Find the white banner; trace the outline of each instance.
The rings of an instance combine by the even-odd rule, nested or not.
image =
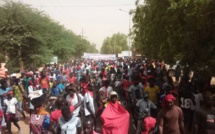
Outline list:
[[[88,53],[84,53],[84,54],[83,58],[87,59],[100,60],[115,60],[116,58],[117,57],[113,54],[100,54]]]

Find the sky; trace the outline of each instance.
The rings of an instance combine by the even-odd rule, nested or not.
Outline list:
[[[78,35],[83,35],[83,37],[92,43],[96,44],[96,47],[99,51],[104,39],[111,36],[115,33],[123,33],[127,35],[129,32],[129,18],[130,20],[130,25],[132,28],[132,16],[129,17],[129,11],[135,8],[135,0],[13,0],[15,1],[19,1],[39,10],[42,11],[48,15],[54,20],[73,32]]]

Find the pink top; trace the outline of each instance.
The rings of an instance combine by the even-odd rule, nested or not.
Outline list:
[[[0,109],[0,117],[3,117],[4,115],[3,111]],[[0,123],[0,128],[2,128],[1,124]]]
[[[53,122],[57,122],[60,116],[61,118],[62,114],[60,109],[59,109],[56,110],[51,113],[50,121]],[[73,112],[74,110],[74,106],[70,106],[70,112]]]
[[[73,76],[72,78],[68,78],[68,81],[72,84],[74,84],[76,79],[77,78]]]
[[[93,134],[100,134],[98,133],[94,131],[93,130]]]
[[[148,134],[151,129],[155,127],[156,121],[156,119],[150,116],[148,117],[146,117],[143,122],[143,123],[145,127],[145,132],[140,133],[142,134]]]

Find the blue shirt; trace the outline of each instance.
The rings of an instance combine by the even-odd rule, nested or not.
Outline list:
[[[60,94],[62,90],[58,84],[55,88],[53,85],[50,91],[51,92],[51,96],[56,96],[56,97]]]
[[[81,79],[81,75],[82,71],[80,70],[77,71],[77,77],[79,81]]]
[[[57,81],[59,81],[63,78],[62,77],[61,75],[57,75],[56,78]]]
[[[64,85],[61,83],[59,84],[58,85],[61,90],[65,89],[64,88]]]

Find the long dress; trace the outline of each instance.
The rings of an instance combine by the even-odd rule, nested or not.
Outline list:
[[[129,124],[130,115],[129,114],[119,103],[117,100],[116,103],[112,103],[110,102],[107,106],[103,112],[101,116],[102,122],[103,120],[102,130],[103,134],[128,134]]]

